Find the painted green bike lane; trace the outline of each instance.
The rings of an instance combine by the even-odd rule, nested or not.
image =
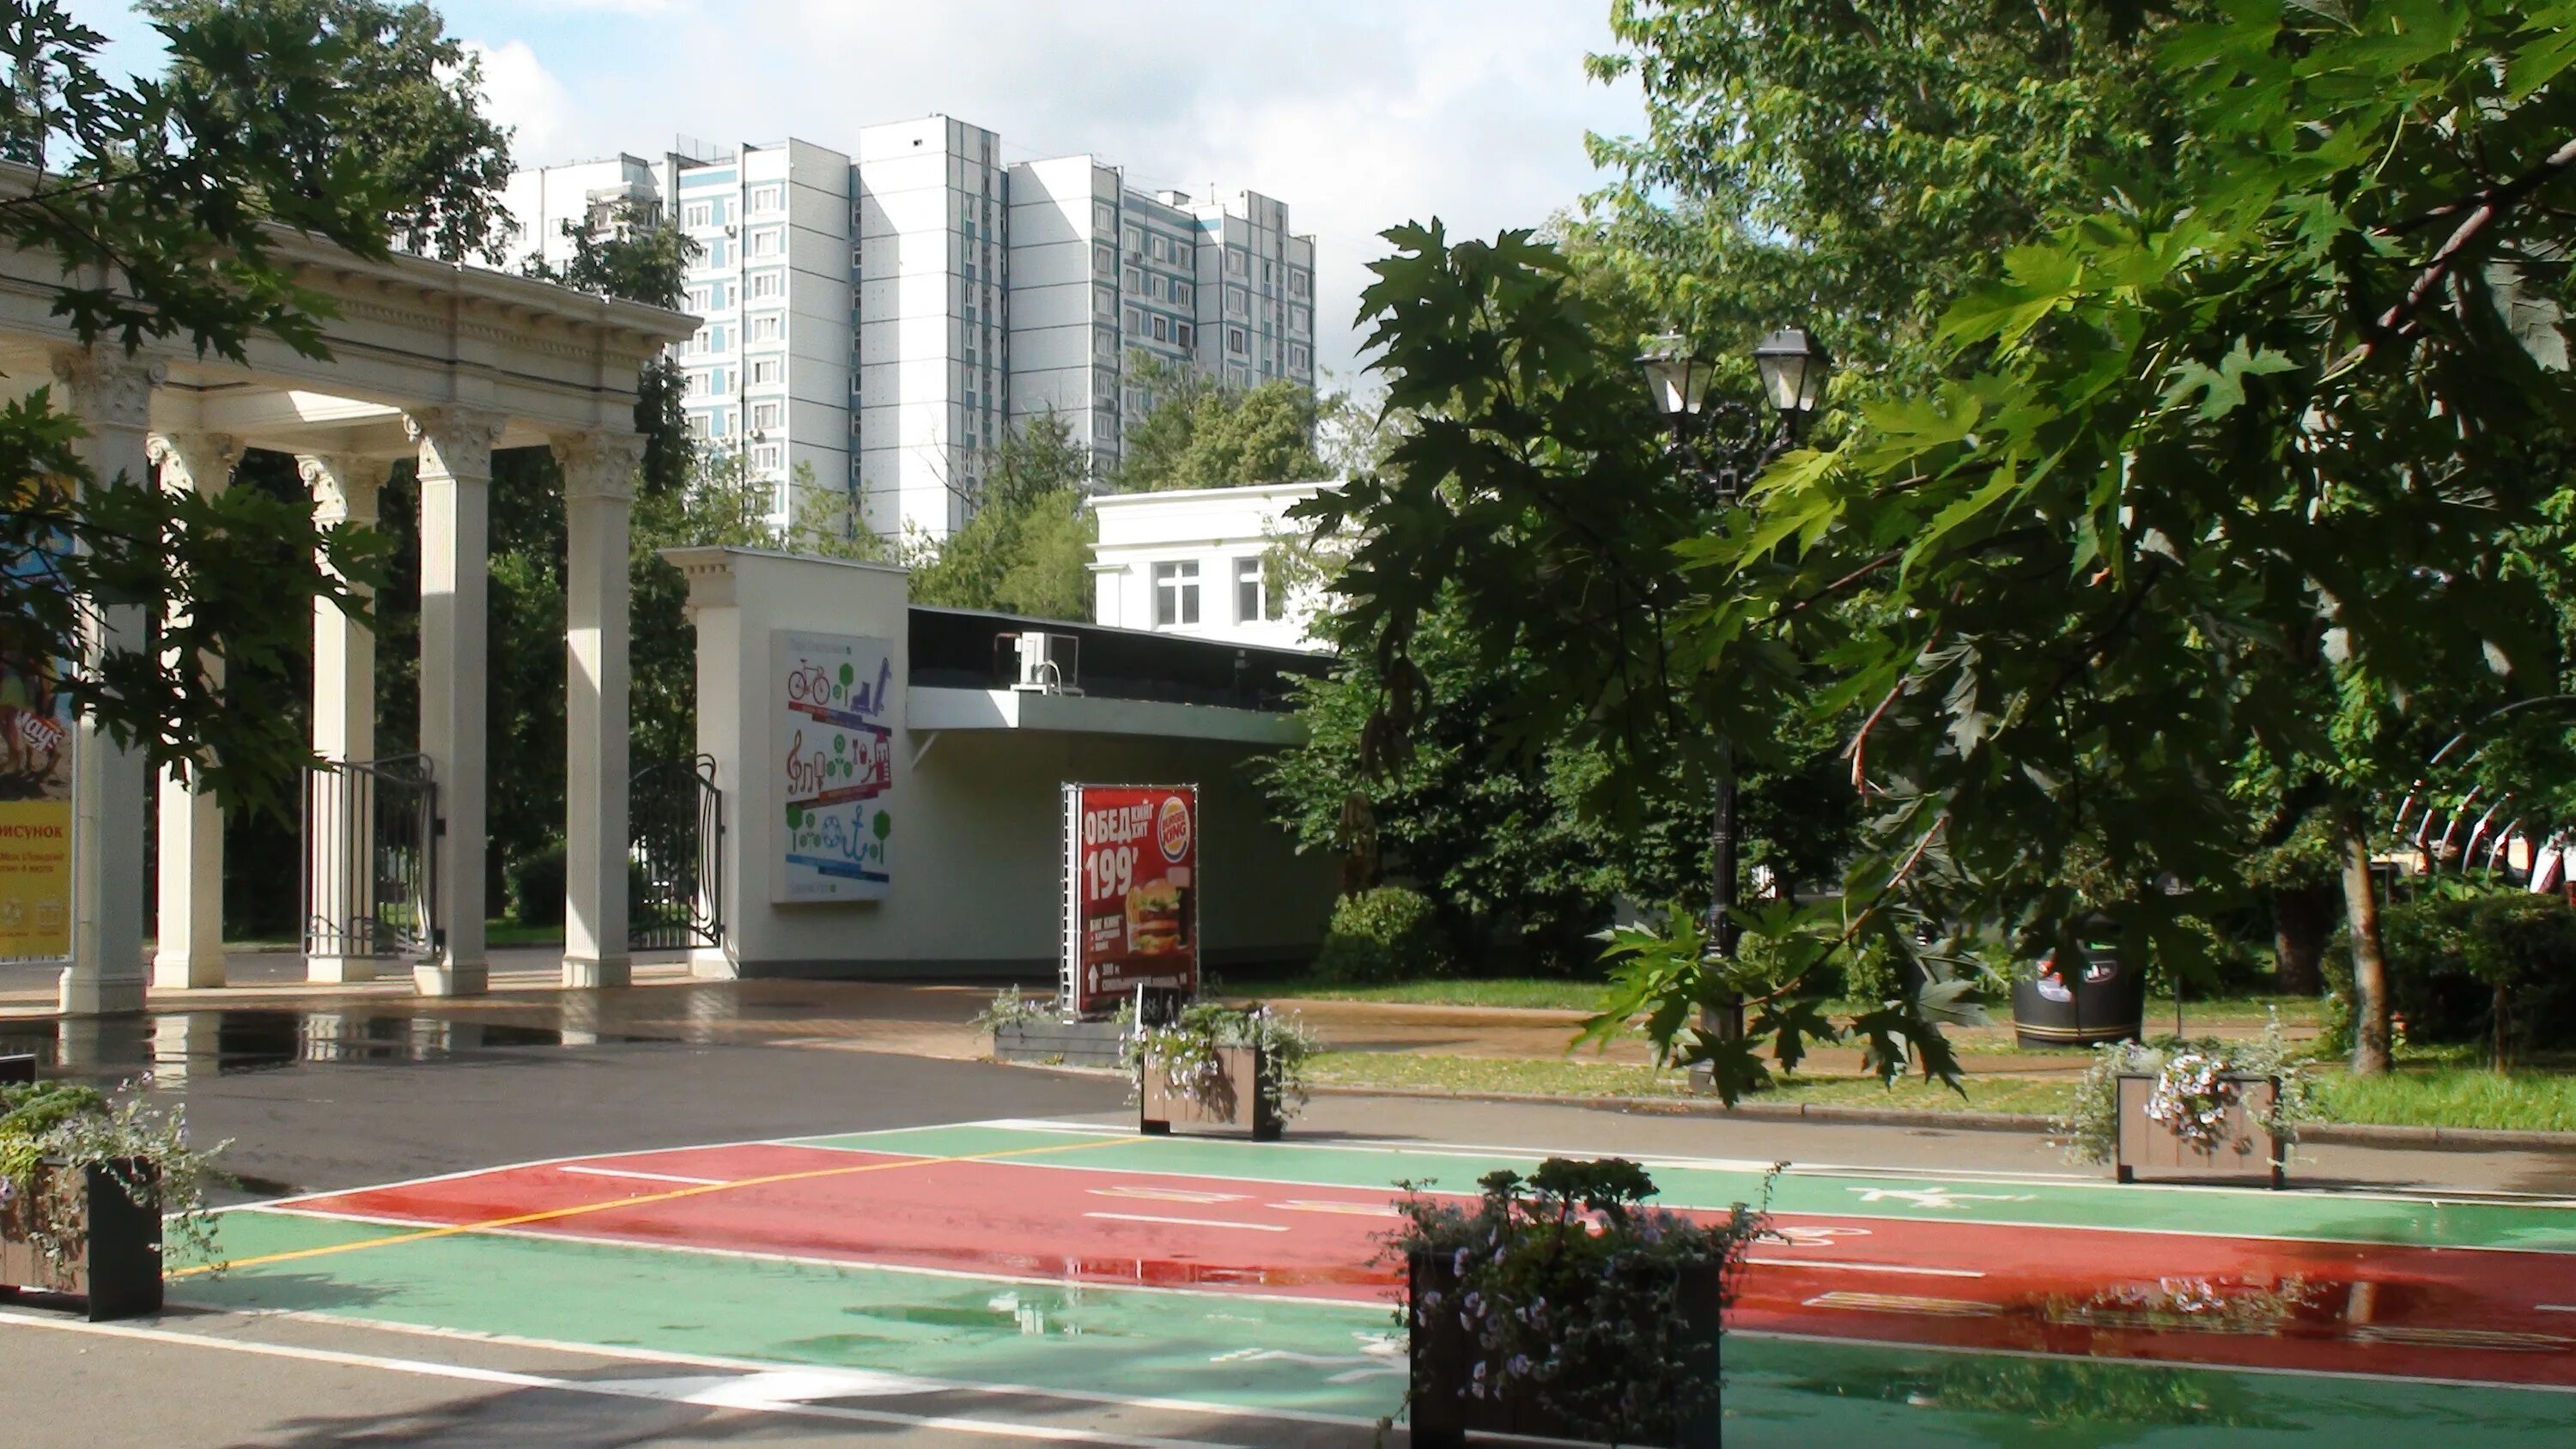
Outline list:
[[[1793,1169],[1772,1181],[1768,1203],[1773,1212],[2047,1227],[2098,1228],[2400,1245],[2576,1252],[2576,1207],[2341,1193],[1946,1177],[1938,1173],[1846,1175]],[[1034,1166],[1240,1178],[1357,1188],[1388,1188],[1401,1179],[1456,1192],[1473,1192],[1479,1176],[1501,1169],[1528,1172],[1538,1161],[1533,1155],[1294,1142],[1263,1144],[1221,1138],[1140,1137],[1107,1139],[1074,1155],[1027,1159]],[[797,1139],[802,1146],[940,1156],[1001,1153],[1080,1140],[1080,1134],[1011,1126],[972,1125]],[[1763,1196],[1763,1172],[1750,1166],[1707,1166],[1645,1159],[1664,1206],[1716,1210]]]
[[[1390,1308],[979,1278],[467,1232],[381,1244],[177,1280],[172,1296],[185,1303],[239,1311],[296,1310],[411,1325],[606,1347],[870,1371],[948,1382],[1376,1418],[1392,1412],[1402,1398],[1404,1366]],[[384,1238],[398,1228],[269,1212],[230,1211],[219,1218],[221,1256],[238,1260]]]

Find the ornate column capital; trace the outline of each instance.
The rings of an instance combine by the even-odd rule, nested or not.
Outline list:
[[[74,411],[86,426],[142,430],[148,427],[151,389],[168,378],[167,362],[106,345],[52,348],[50,359],[52,374],[71,394]]]
[[[563,494],[567,501],[596,499],[623,502],[633,498],[634,478],[644,452],[644,439],[638,434],[600,430],[558,435],[550,440],[551,449],[563,473]]]
[[[407,435],[420,446],[421,472],[424,478],[441,477],[488,481],[491,475],[491,456],[507,419],[498,412],[475,408],[442,406],[413,409],[405,415]]]
[[[373,525],[378,519],[378,494],[392,466],[388,460],[352,454],[298,454],[298,472],[314,499],[317,519],[326,524],[348,522]]]
[[[147,439],[147,456],[159,470],[163,486],[171,490],[216,494],[228,487],[245,447],[234,434],[215,432],[175,434],[152,433]]]

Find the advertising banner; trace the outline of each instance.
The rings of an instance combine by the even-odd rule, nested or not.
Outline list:
[[[783,802],[772,901],[777,903],[882,898],[890,888],[889,844],[894,822],[891,793],[893,677],[889,640],[776,631],[772,632],[771,713]]]
[[[1065,993],[1080,1016],[1106,1015],[1140,986],[1195,992],[1198,980],[1198,804],[1195,786],[1110,786],[1067,784],[1064,788],[1066,857],[1063,971]]]
[[[54,672],[35,661],[0,656],[0,959],[64,960],[70,956],[73,828],[72,786],[76,728],[69,701],[56,691]],[[10,564],[25,577],[53,565],[41,552]]]

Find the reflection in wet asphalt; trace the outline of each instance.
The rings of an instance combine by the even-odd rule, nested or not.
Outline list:
[[[167,1013],[129,1019],[0,1022],[0,1055],[32,1054],[48,1076],[113,1080],[150,1073],[158,1082],[177,1082],[193,1074],[227,1075],[276,1069],[297,1064],[412,1064],[445,1061],[492,1052],[634,1043],[678,1043],[678,1037],[593,1032],[522,1024],[347,1011],[239,1008]]]

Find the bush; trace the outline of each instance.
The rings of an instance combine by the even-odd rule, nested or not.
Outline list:
[[[1379,984],[1448,974],[1448,964],[1441,951],[1433,903],[1421,892],[1402,886],[1382,886],[1338,899],[1315,969],[1318,976],[1327,981],[1352,985]]]
[[[560,842],[548,844],[535,853],[512,862],[508,876],[512,919],[525,926],[557,926],[564,922],[567,879],[565,847]]]
[[[2498,991],[2506,1004],[2505,1054],[2524,1048],[2576,1046],[2576,911],[2555,895],[2500,893],[2462,896],[2428,896],[2387,907],[2380,918],[2394,1013],[2403,1018],[2406,1040],[2422,1043],[2495,1042]],[[2331,997],[2328,1014],[2332,1049],[2349,1050],[2352,985],[2349,933],[2339,933],[2322,964]]]

